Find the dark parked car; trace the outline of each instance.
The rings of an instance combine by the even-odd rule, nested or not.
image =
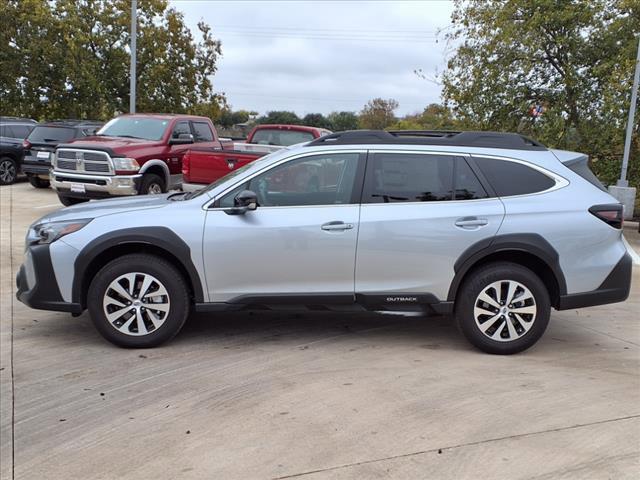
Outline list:
[[[58,144],[68,142],[75,139],[91,136],[102,126],[103,122],[88,120],[59,120],[38,124],[23,142],[25,153],[21,170],[26,174],[31,185],[37,188],[49,188],[49,173],[52,157]]]
[[[31,131],[37,123],[35,120],[23,118],[0,116],[0,185],[5,185],[12,184],[15,180],[20,170],[23,154],[22,141]]]

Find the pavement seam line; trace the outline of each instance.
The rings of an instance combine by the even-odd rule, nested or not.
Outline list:
[[[13,294],[10,293],[10,314],[11,318],[10,337],[10,357],[11,367],[10,371],[11,379],[11,457],[11,478],[15,480],[15,386],[14,363],[14,309],[15,303]],[[9,186],[9,191],[9,270],[12,280],[13,278],[13,191],[13,186]]]
[[[282,480],[300,477],[313,474],[337,470],[357,466],[370,464],[384,461],[410,457],[449,450],[496,442],[511,439],[523,438],[537,435],[547,433],[566,431],[579,428],[640,418],[640,414],[628,416],[563,427],[559,427],[545,430],[525,433],[493,438],[466,443],[459,444],[396,455],[346,464],[340,465],[275,477],[271,480]]]

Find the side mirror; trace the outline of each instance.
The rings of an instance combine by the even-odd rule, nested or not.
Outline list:
[[[234,198],[234,207],[229,208],[224,210],[227,214],[234,215],[239,215],[244,214],[249,211],[253,211],[257,209],[258,204],[257,195],[253,191],[247,190],[243,190],[237,194]]]
[[[194,143],[194,138],[192,134],[184,133],[180,133],[177,138],[173,138],[173,137],[170,139],[169,143],[173,145],[188,144]]]

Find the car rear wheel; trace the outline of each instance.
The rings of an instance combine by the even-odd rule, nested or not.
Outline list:
[[[165,192],[166,188],[164,180],[160,176],[153,174],[148,173],[144,175],[140,184],[140,194],[160,194]]]
[[[476,347],[488,353],[497,354],[513,354],[523,351],[535,344],[545,331],[550,318],[550,301],[548,292],[544,284],[534,272],[520,265],[507,262],[487,264],[472,272],[458,292],[455,311],[457,325],[467,339]]]
[[[105,339],[118,346],[132,348],[147,348],[157,346],[171,339],[180,331],[190,312],[190,299],[189,290],[181,273],[170,263],[157,256],[141,254],[130,254],[119,258],[109,263],[98,272],[91,283],[87,298],[88,308],[93,322],[99,332]]]
[[[0,160],[0,185],[8,185],[14,183],[17,177],[18,170],[16,162],[12,159],[8,157],[2,157]]]
[[[31,185],[36,188],[42,189],[43,188],[48,188],[50,185],[50,181],[41,178],[36,175],[28,175],[28,180]]]
[[[70,206],[82,203],[87,202],[90,200],[88,199],[84,199],[80,198],[70,197],[58,194],[59,201],[65,206]]]

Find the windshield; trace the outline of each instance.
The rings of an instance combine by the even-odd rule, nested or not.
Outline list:
[[[231,172],[228,174],[216,180],[212,183],[199,190],[188,195],[188,198],[195,198],[215,189],[217,187],[227,182],[231,182],[234,178],[239,177],[250,169],[261,168],[263,164],[267,164],[271,162],[271,160],[282,155],[286,150],[278,150],[280,151],[273,152],[247,164],[240,168]]]
[[[46,143],[51,142],[58,143],[65,142],[74,138],[75,138],[75,128],[42,126],[36,126],[27,138],[28,141],[32,143]]]
[[[250,143],[257,144],[274,145],[289,146],[314,140],[313,134],[309,132],[275,129],[262,129],[255,132]]]
[[[96,134],[102,136],[124,137],[131,138],[137,138],[149,140],[160,140],[162,137],[169,123],[169,120],[158,119],[154,118],[129,116],[122,116],[114,119],[110,121],[101,129]]]

